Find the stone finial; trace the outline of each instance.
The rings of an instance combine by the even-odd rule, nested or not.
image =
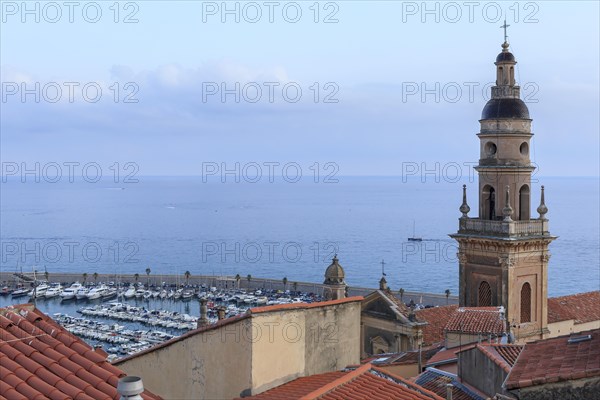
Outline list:
[[[221,306],[217,308],[217,312],[218,318],[219,321],[225,319],[226,311],[227,309],[223,306]]]
[[[504,217],[504,221],[511,222],[512,220],[511,216],[513,212],[512,206],[511,208],[510,204],[510,190],[508,185],[507,184],[506,189],[505,206],[502,210],[502,213]]]
[[[468,219],[468,214],[470,210],[470,208],[467,203],[466,189],[466,185],[463,185],[463,200],[459,210],[462,214],[462,218],[466,219],[467,217]]]
[[[545,204],[545,200],[544,187],[542,184],[541,189],[541,195],[540,204],[537,209],[537,211],[539,214],[539,219],[542,220],[546,220],[545,215],[548,211],[548,209],[546,205]]]
[[[380,290],[387,290],[388,288],[386,279],[382,275],[382,277],[379,282],[380,286],[379,285]]]
[[[208,314],[207,299],[205,298],[201,298],[200,301],[200,317],[197,321],[197,327],[199,328],[205,326],[209,324],[209,321],[207,315]]]

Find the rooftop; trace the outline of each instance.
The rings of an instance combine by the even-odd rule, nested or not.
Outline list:
[[[70,399],[83,400],[120,399],[116,389],[119,378],[125,376],[124,372],[106,361],[106,353],[94,350],[82,340],[67,331],[29,303],[0,309],[0,398],[20,400],[45,399]],[[161,398],[145,390],[142,395],[143,399],[149,400]]]
[[[506,380],[506,388],[511,389],[522,388],[555,382],[600,376],[600,329],[584,332],[571,335],[527,343],[521,352]],[[572,338],[581,338],[581,340],[570,343]],[[587,335],[591,336],[587,339]]]
[[[548,323],[553,323],[568,320],[575,320],[576,324],[600,320],[600,291],[581,293],[559,297],[552,298],[548,298]]]
[[[322,400],[387,399],[412,400],[443,400],[443,398],[405,379],[368,364],[357,367],[351,367],[344,370],[298,378],[292,381],[249,398],[253,399],[266,400],[318,399]]]
[[[423,345],[430,345],[444,341],[445,337],[444,330],[453,313],[457,310],[458,305],[448,305],[444,306],[434,307],[422,309],[415,312],[418,320],[422,322],[428,322],[428,324],[423,327]]]
[[[416,383],[424,388],[429,390],[446,399],[447,388],[447,384],[452,384],[452,400],[484,400],[485,398],[476,393],[474,389],[472,389],[458,381],[456,375],[433,368],[426,368],[428,369],[416,377],[415,382]]]
[[[519,355],[524,347],[523,345],[505,344],[492,344],[487,343],[483,344],[477,344],[477,349],[499,366],[506,372],[509,372],[514,365]]]
[[[504,312],[503,307],[460,307],[451,315],[445,327],[446,331],[469,333],[476,334],[480,333],[500,335],[505,331]]]

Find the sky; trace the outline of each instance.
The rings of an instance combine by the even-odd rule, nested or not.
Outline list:
[[[298,164],[305,168],[316,164],[335,163],[338,175],[402,176],[408,164],[432,168],[438,165],[473,163],[479,159],[478,122],[495,76],[494,61],[503,40],[502,24],[506,18],[511,49],[517,60],[517,79],[533,120],[532,158],[541,176],[599,176],[599,145],[599,2],[593,1],[482,2],[316,1],[237,2],[151,1],[125,2],[39,2],[1,1],[0,62],[1,73],[0,154],[4,165],[30,166],[36,163],[97,163],[105,168],[116,163],[136,163],[139,175],[200,175],[205,164],[227,165],[273,162]]]

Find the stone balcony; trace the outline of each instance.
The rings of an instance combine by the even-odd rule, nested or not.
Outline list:
[[[548,220],[544,220],[536,219],[520,221],[486,220],[475,218],[459,218],[459,229],[457,234],[462,235],[473,235],[499,237],[513,238],[537,236],[550,236],[548,229]]]

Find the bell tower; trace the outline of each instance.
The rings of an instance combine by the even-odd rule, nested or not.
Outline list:
[[[556,238],[549,234],[543,185],[541,189],[541,203],[537,210],[539,218],[531,218],[530,211],[531,176],[535,168],[530,161],[531,120],[527,106],[520,98],[520,88],[515,81],[515,58],[511,52],[505,35],[501,53],[496,58],[496,83],[491,90],[491,98],[483,109],[478,136],[480,141],[480,156],[477,170],[479,179],[478,192],[478,217],[469,217],[470,208],[467,202],[466,184],[463,188],[463,201],[461,206],[458,232],[450,235],[459,244],[459,306],[504,306],[509,329],[517,339],[531,339],[542,338],[547,331],[547,268],[550,255],[548,251],[549,243]]]

